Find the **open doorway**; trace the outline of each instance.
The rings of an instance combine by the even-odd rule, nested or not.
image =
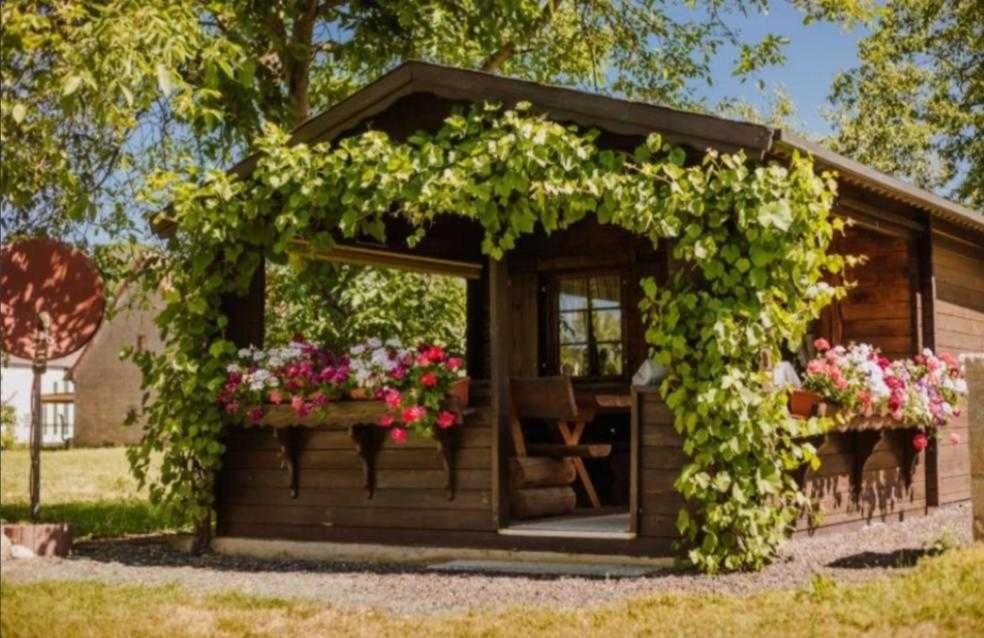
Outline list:
[[[569,376],[512,379],[510,386],[510,432],[514,453],[509,462],[510,523],[499,532],[510,535],[624,539],[634,537],[630,504],[633,499],[631,397],[615,393],[592,393],[576,392]]]

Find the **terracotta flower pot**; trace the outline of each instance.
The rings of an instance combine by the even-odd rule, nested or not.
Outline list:
[[[789,410],[792,415],[807,418],[812,416],[815,408],[820,402],[821,397],[817,394],[811,391],[800,389],[796,389],[791,392],[789,403]]]
[[[470,379],[469,377],[464,377],[452,383],[449,388],[448,395],[456,399],[460,408],[467,407],[469,403]]]

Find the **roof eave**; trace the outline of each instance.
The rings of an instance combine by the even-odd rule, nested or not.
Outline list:
[[[931,217],[944,220],[975,231],[984,235],[984,215],[892,176],[881,172],[814,143],[782,130],[777,130],[774,139],[774,150],[781,155],[796,151],[811,155],[821,167],[834,170],[838,173],[839,178],[881,195],[904,203],[930,214]]]

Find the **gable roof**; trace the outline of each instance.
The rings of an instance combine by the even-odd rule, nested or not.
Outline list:
[[[570,122],[586,127],[595,127],[618,134],[642,136],[657,132],[674,142],[702,150],[709,147],[725,152],[742,150],[755,159],[787,155],[793,150],[812,155],[819,166],[837,171],[841,179],[874,193],[900,201],[929,214],[931,218],[941,219],[984,234],[984,215],[779,129],[757,124],[688,111],[484,72],[418,61],[407,61],[329,109],[300,124],[292,131],[292,142],[312,144],[332,140],[370,118],[383,112],[401,98],[413,94],[430,94],[450,100],[475,102],[490,101],[512,106],[521,101],[531,102],[536,110],[557,121]],[[256,164],[255,154],[238,163],[231,171],[241,176],[249,176]]]

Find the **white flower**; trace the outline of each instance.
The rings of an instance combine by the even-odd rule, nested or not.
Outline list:
[[[367,340],[365,345],[371,349],[376,349],[381,347],[384,343],[379,339],[374,337]]]
[[[350,348],[350,354],[357,356],[361,355],[365,352],[366,348],[365,346],[360,344]]]
[[[227,372],[232,373],[237,373],[241,371],[243,369],[237,364],[231,364],[227,366]]]
[[[386,341],[385,344],[386,345],[393,348],[402,348],[402,341],[398,338],[391,338]]]

